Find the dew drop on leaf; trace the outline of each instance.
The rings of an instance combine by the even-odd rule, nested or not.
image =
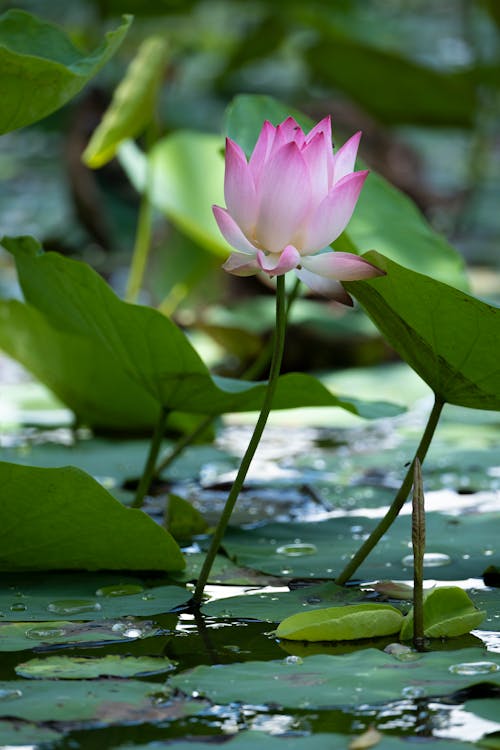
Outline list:
[[[444,553],[438,553],[430,552],[424,554],[424,567],[439,567],[451,564],[451,560],[450,556]],[[402,560],[402,564],[405,566],[413,566],[413,555],[406,555]]]
[[[449,671],[455,674],[473,676],[473,675],[493,673],[499,670],[500,668],[496,663],[488,661],[478,661],[476,662],[466,662],[453,665],[449,667]]]
[[[59,600],[49,603],[47,607],[48,611],[58,614],[65,615],[77,614],[92,611],[101,611],[101,605],[93,600],[84,600]]]

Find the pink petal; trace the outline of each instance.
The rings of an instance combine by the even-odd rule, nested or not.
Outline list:
[[[327,252],[321,254],[302,258],[302,264],[304,268],[314,273],[329,279],[336,279],[340,281],[351,281],[365,279],[385,275],[385,273],[367,261],[352,253],[338,252]]]
[[[344,177],[344,176],[353,172],[358,149],[362,133],[359,131],[349,139],[337,152],[334,156],[334,183],[336,183]]]
[[[225,173],[224,192],[226,204],[229,212],[244,233],[250,234],[255,222],[257,207],[256,193],[253,179],[244,153],[238,144],[228,138],[226,142],[226,152]]]
[[[260,269],[255,258],[249,259],[248,255],[242,255],[238,253],[233,253],[225,262],[222,267],[226,271],[236,276],[243,277],[254,275],[258,273]]]
[[[247,239],[227,210],[216,205],[211,207],[219,228],[226,241],[234,248],[242,253],[255,255],[256,249]]]
[[[293,241],[294,234],[309,212],[311,199],[311,188],[308,168],[297,146],[293,141],[281,147],[270,159],[262,176],[259,194],[260,207],[255,230],[255,234],[260,246],[268,252],[278,252]]]
[[[300,149],[305,142],[305,136],[302,129],[293,117],[289,117],[277,126],[273,147],[273,151],[278,149],[283,145],[290,142],[295,142]]]
[[[272,255],[266,256],[262,251],[258,251],[257,256],[257,262],[261,269],[271,276],[281,275],[297,267],[301,260],[300,254],[294,246],[288,245],[280,255]]]
[[[322,202],[308,221],[307,229],[303,244],[304,251],[309,254],[324,248],[336,239],[344,230],[352,215],[362,187],[369,171],[351,173],[345,177],[331,189],[329,194]]]
[[[316,126],[313,127],[306,137],[306,143],[308,143],[320,132],[324,133],[327,143],[331,144],[332,142],[331,117],[328,115],[318,122]]]
[[[312,206],[317,207],[327,195],[329,190],[329,162],[332,153],[331,144],[325,140],[325,134],[319,131],[307,144],[301,151],[303,157],[309,169],[309,174],[311,179],[312,195]]]
[[[254,183],[257,189],[259,183],[262,170],[269,156],[274,140],[276,128],[270,122],[266,120],[262,128],[255,146],[249,160],[249,168],[254,180]]]
[[[296,269],[295,273],[303,283],[315,292],[321,295],[337,301],[345,305],[353,306],[353,300],[343,287],[341,283],[333,279],[327,279],[303,268],[301,269]]]

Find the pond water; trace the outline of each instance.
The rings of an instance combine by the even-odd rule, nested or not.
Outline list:
[[[294,414],[276,416],[268,429],[207,588],[207,601],[199,614],[185,611],[208,538],[200,534],[186,543],[187,571],[167,577],[123,572],[4,573],[0,602],[0,745],[62,749],[97,748],[205,748],[222,743],[229,748],[347,748],[353,739],[374,727],[379,748],[404,748],[416,742],[430,748],[467,748],[486,735],[497,743],[500,729],[500,645],[499,532],[500,460],[497,447],[498,415],[448,408],[424,468],[427,516],[426,586],[459,585],[487,615],[478,629],[460,638],[431,641],[427,653],[387,649],[398,637],[337,643],[309,643],[276,639],[275,630],[282,618],[309,609],[369,601],[389,601],[406,613],[411,606],[406,589],[382,581],[412,584],[409,505],[357,574],[357,580],[340,591],[331,581],[383,514],[412,455],[430,404],[424,395],[404,416],[369,424],[328,411],[315,415],[315,429]],[[28,427],[3,419],[3,460],[43,466],[77,465],[98,478],[125,504],[131,503],[133,481],[141,471],[147,441],[94,438],[86,430],[75,436],[67,426],[49,427],[45,409],[37,425]],[[161,523],[167,492],[172,491],[189,500],[212,525],[219,513],[250,430],[251,418],[227,421],[214,445],[193,447],[162,477],[145,509]],[[22,403],[16,415],[25,418]]]

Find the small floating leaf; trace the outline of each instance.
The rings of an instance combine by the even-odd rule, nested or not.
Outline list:
[[[276,631],[277,637],[293,640],[320,641],[337,641],[379,637],[396,633],[401,627],[403,617],[400,611],[390,605],[369,603],[369,604],[350,605],[342,607],[334,607],[298,613],[287,618],[281,622]]]
[[[383,736],[378,730],[373,727],[369,727],[366,731],[352,740],[348,746],[348,750],[366,750],[378,744],[382,740]]]
[[[176,494],[170,493],[168,499],[168,503],[165,515],[165,525],[170,534],[177,540],[187,541],[191,539],[193,535],[205,533],[208,528],[208,524],[199,511],[189,502]]]
[[[40,679],[94,679],[102,676],[113,677],[129,677],[149,675],[169,671],[173,666],[171,660],[165,657],[142,656],[138,657],[114,655],[108,655],[100,658],[92,657],[51,656],[44,658],[35,658],[17,665],[15,669],[17,675],[27,678]]]
[[[486,612],[476,609],[465,591],[458,587],[451,586],[447,587],[433,588],[424,594],[424,635],[429,638],[449,638],[467,634],[473,629],[479,626],[486,616]],[[403,641],[411,639],[413,631],[413,609],[405,619],[402,626],[400,636]]]

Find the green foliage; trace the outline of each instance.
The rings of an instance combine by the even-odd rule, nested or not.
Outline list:
[[[423,615],[424,619],[424,635],[429,638],[450,638],[463,635],[478,627],[486,617],[486,612],[477,610],[465,591],[457,586],[434,588],[424,593]],[[401,628],[400,639],[409,641],[413,635],[413,609],[405,619]]]
[[[313,641],[333,641],[352,640],[381,637],[398,633],[401,628],[403,617],[399,610],[389,605],[369,603],[363,604],[333,607],[306,612],[300,612],[285,619],[280,623],[276,631],[276,637],[290,640]]]
[[[0,462],[0,482],[3,492],[0,508],[0,570],[101,569],[178,570],[184,568],[184,558],[173,538],[141,511],[125,508],[92,478],[75,468],[42,469]]]
[[[22,677],[33,679],[63,679],[67,680],[94,679],[101,677],[140,677],[170,671],[173,667],[172,661],[165,657],[157,657],[143,656],[139,657],[127,656],[108,655],[103,657],[51,656],[43,658],[34,658],[16,665],[16,674]]]
[[[483,649],[476,648],[453,651],[424,653],[410,663],[375,649],[367,649],[337,656],[317,655],[293,661],[266,662],[258,661],[213,666],[200,666],[171,678],[170,685],[188,694],[195,691],[217,703],[231,703],[262,704],[262,696],[268,696],[272,702],[287,708],[327,709],[335,706],[370,705],[402,699],[408,686],[421,697],[445,696],[487,680],[496,685],[500,684],[500,662],[497,654],[488,654],[488,661],[492,666],[491,671],[486,674],[464,673],[449,671],[457,663],[485,661]]]
[[[2,111],[0,117],[0,133],[4,133],[30,124],[45,117],[74,97],[111,57],[120,45],[131,23],[131,17],[125,17],[122,25],[107,34],[100,46],[91,53],[85,54],[80,52],[60,28],[19,10],[10,10],[0,17],[0,65],[2,69]]]
[[[125,77],[114,93],[113,99],[100,124],[93,134],[82,156],[86,165],[92,168],[101,167],[113,158],[121,142],[137,135],[145,128],[153,117],[158,91],[166,61],[167,45],[165,38],[153,36],[144,40],[129,68]]]
[[[38,243],[31,238],[3,239],[3,243],[15,257],[20,282],[27,301],[43,314],[51,327],[64,333],[96,341],[107,350],[114,364],[160,405],[169,410],[216,415],[226,412],[252,411],[260,408],[266,385],[212,376],[203,362],[184,334],[174,323],[154,309],[122,302],[105,282],[86,264],[69,260],[55,253],[43,254]],[[401,409],[393,404],[343,399],[338,399],[313,377],[300,374],[287,374],[280,378],[273,406],[277,409],[305,406],[339,406],[359,415],[371,418],[399,413]],[[121,394],[124,402],[128,396]]]
[[[170,493],[168,497],[165,515],[165,525],[170,534],[177,540],[184,541],[189,540],[195,535],[205,533],[208,528],[208,524],[201,514],[192,504],[176,494]]]
[[[350,282],[345,285],[356,297],[394,348],[428,384],[441,401],[473,408],[500,410],[500,373],[498,359],[500,344],[500,308],[489,305],[454,288],[401,266],[375,252],[369,252],[365,257],[387,273],[376,286],[370,282]]]
[[[380,176],[372,172],[364,186],[353,216],[344,235],[344,245],[341,237],[335,244],[336,249],[360,252],[372,247],[392,259],[410,268],[430,275],[459,287],[467,287],[463,261],[455,250],[438,234],[433,230],[419,212],[414,203]],[[265,118],[277,125],[290,114],[295,115],[294,111],[269,96],[238,95],[227,110],[226,127],[229,136],[240,144],[247,154],[252,150]],[[307,129],[313,125],[312,121],[299,117],[299,123]]]

